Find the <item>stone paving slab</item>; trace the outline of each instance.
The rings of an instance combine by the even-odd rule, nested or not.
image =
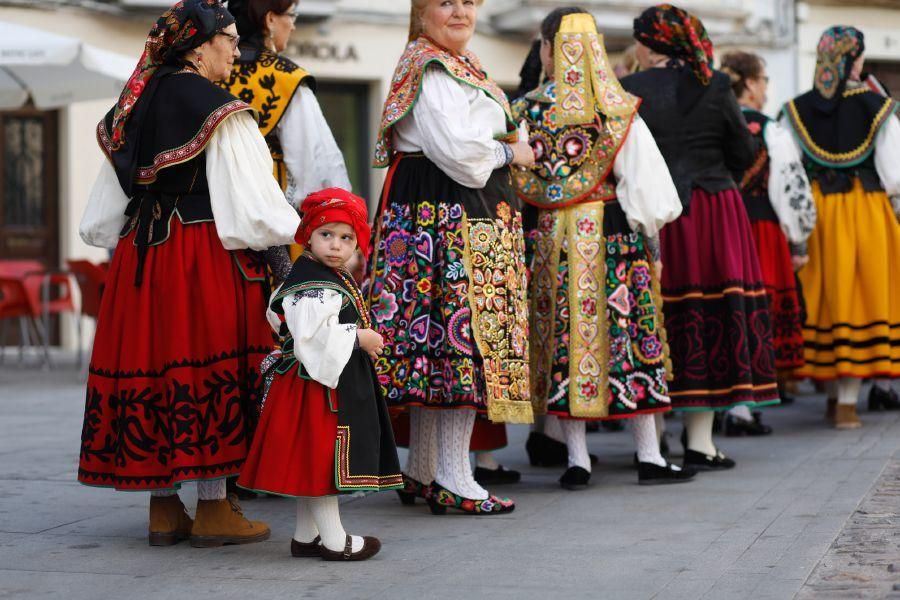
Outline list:
[[[527,427],[510,427],[510,447],[497,453],[502,463],[523,472],[522,484],[492,490],[516,498],[517,511],[502,517],[432,516],[423,504],[402,508],[393,494],[344,499],[342,515],[349,532],[378,535],[385,545],[381,555],[370,561],[351,565],[292,559],[287,551],[294,520],[293,501],[268,498],[245,503],[247,515],[270,522],[274,536],[262,544],[202,550],[183,544],[169,548],[149,548],[146,541],[147,495],[88,488],[74,482],[83,406],[83,389],[72,370],[0,369],[0,598],[100,599],[118,597],[187,598],[405,598],[422,597],[521,598],[569,597],[657,599],[791,598],[832,560],[830,549],[864,498],[892,499],[869,491],[900,448],[900,413],[862,414],[863,429],[839,433],[824,425],[822,397],[804,396],[795,405],[767,410],[765,418],[777,432],[768,438],[719,439],[720,446],[739,463],[735,471],[702,475],[694,482],[677,486],[639,487],[630,464],[633,450],[630,432],[589,434],[590,450],[600,457],[589,490],[571,493],[557,486],[561,470],[530,468],[523,449]],[[883,516],[859,521],[854,552],[889,536],[878,561],[900,563],[900,539],[878,532]],[[862,594],[871,581],[849,581],[844,589]],[[181,495],[191,510],[197,498],[191,485]],[[682,429],[678,418],[667,421],[674,441]]]

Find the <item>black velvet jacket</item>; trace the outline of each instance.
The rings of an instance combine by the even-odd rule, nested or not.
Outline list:
[[[626,77],[620,81],[626,90],[642,99],[639,113],[650,129],[665,159],[684,208],[688,209],[692,188],[699,187],[711,193],[737,188],[731,172],[741,172],[753,165],[755,145],[726,75],[716,71],[711,83],[704,88],[699,82],[686,80],[683,67],[649,69]],[[685,102],[685,96],[689,96],[692,102]]]

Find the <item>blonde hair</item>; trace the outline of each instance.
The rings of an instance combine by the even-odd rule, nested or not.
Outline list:
[[[424,32],[424,14],[427,7],[432,0],[411,0],[409,34],[408,41],[413,41],[419,38]],[[476,5],[480,7],[485,0],[476,0]]]

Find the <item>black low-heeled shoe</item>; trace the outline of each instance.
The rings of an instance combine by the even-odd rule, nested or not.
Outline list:
[[[517,471],[505,468],[500,464],[497,469],[490,469],[479,467],[474,468],[474,478],[479,485],[486,486],[512,484],[518,483],[521,479],[521,473]]]
[[[408,506],[415,505],[415,498],[421,498],[427,500],[429,486],[410,477],[403,472],[402,477],[404,488],[401,490],[396,490],[398,496],[402,504]]]
[[[735,461],[727,457],[719,451],[714,455],[709,455],[689,449],[685,451],[684,460],[684,466],[693,468],[698,471],[715,471],[732,469],[736,465]]]
[[[487,499],[477,500],[463,497],[445,488],[436,482],[432,482],[427,500],[432,514],[437,515],[445,515],[449,507],[473,515],[494,515],[512,512],[515,508],[515,502],[508,498],[500,498],[491,494]]]
[[[312,542],[300,542],[294,539],[291,540],[291,553],[292,557],[321,557],[321,540],[320,536],[317,536]]]
[[[750,421],[736,417],[732,415],[726,415],[724,425],[724,433],[726,437],[755,436],[759,436],[770,435],[773,431],[772,427],[762,423],[761,418],[762,414],[757,411],[752,412],[753,420]]]
[[[567,463],[568,457],[568,451],[566,445],[542,433],[533,431],[529,435],[526,444],[526,451],[528,455],[530,464],[537,467],[550,467],[563,465]]]
[[[663,466],[652,463],[640,462],[638,465],[638,480],[639,485],[660,485],[682,483],[690,481],[694,478],[697,472],[695,469],[688,467],[680,468],[670,462]]]
[[[886,391],[873,384],[868,395],[868,411],[891,410],[900,410],[900,400],[896,391],[892,388]]]
[[[573,491],[581,490],[588,487],[591,475],[586,469],[576,466],[568,468],[559,480],[561,487],[568,490]]]

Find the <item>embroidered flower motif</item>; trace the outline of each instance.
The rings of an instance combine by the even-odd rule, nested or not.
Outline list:
[[[656,359],[662,354],[663,346],[659,339],[655,336],[646,336],[641,342],[641,353],[649,359]]]
[[[595,234],[596,228],[595,222],[591,219],[587,217],[583,217],[577,221],[577,228],[579,232],[583,235],[590,235]]]
[[[546,192],[547,198],[552,202],[558,201],[562,199],[564,190],[562,186],[558,184],[552,184],[546,187]]]
[[[388,264],[394,267],[402,267],[407,263],[408,245],[408,240],[404,233],[398,231],[394,231],[387,235],[385,242],[385,253]]]
[[[472,252],[487,253],[490,251],[490,244],[494,236],[493,228],[490,224],[482,222],[478,222],[470,226],[469,238]]]
[[[399,307],[394,294],[386,291],[382,291],[373,302],[371,310],[376,322],[381,323],[389,322],[397,312]]]
[[[598,393],[598,388],[596,384],[592,381],[589,380],[582,383],[580,387],[580,391],[582,396],[593,399],[597,397]]]
[[[423,202],[419,205],[418,216],[418,224],[424,226],[433,225],[435,218],[435,206],[428,202]]]
[[[432,287],[431,281],[428,279],[420,279],[416,286],[417,290],[422,294],[427,294],[431,291]]]
[[[596,300],[593,298],[587,298],[581,301],[581,310],[584,315],[589,316],[596,316]]]
[[[582,71],[577,67],[573,65],[566,71],[565,76],[566,81],[570,86],[574,86],[580,84],[584,79]]]
[[[633,285],[638,288],[645,288],[649,287],[651,278],[648,267],[644,265],[635,265],[633,268],[631,277]]]

